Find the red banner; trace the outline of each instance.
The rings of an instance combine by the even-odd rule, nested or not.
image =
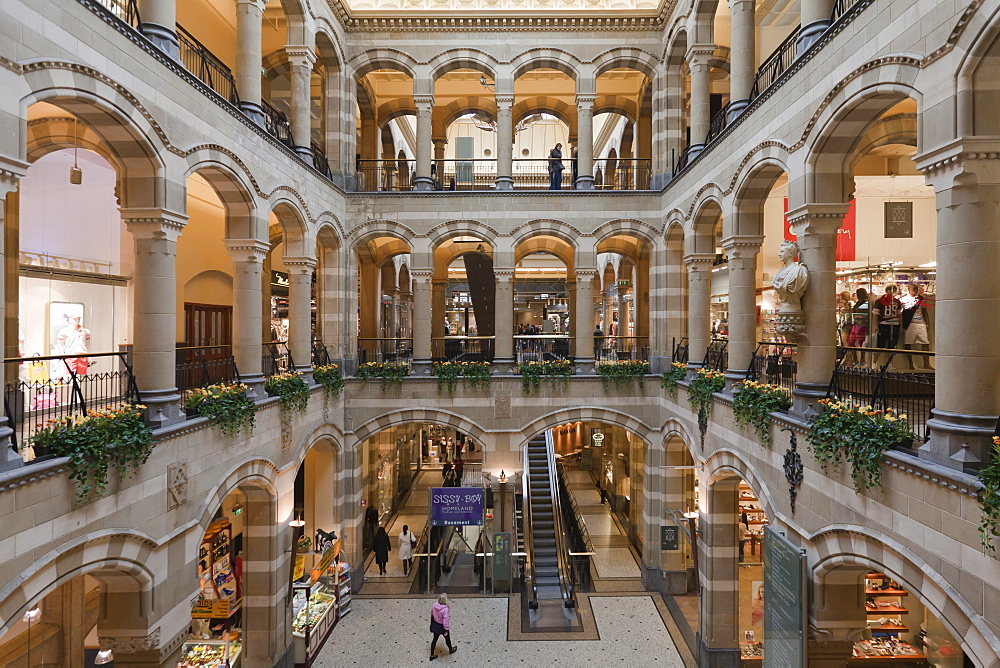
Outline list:
[[[844,216],[842,224],[837,233],[836,261],[852,261],[856,259],[856,200],[852,198],[849,202],[848,210]],[[785,240],[794,241],[796,237],[791,232],[787,217],[788,205],[788,199],[784,197],[783,222],[783,234]]]

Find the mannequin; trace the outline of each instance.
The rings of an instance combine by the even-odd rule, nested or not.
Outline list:
[[[57,334],[56,345],[57,355],[84,355],[89,352],[91,334],[89,330],[81,326],[81,318],[77,316],[71,316],[67,325]],[[65,363],[68,370],[66,376],[70,376],[70,372],[77,375],[85,375],[88,367],[88,361],[85,356],[66,358]]]

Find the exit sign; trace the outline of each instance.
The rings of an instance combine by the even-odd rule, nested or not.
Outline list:
[[[626,287],[630,286],[630,280],[621,279],[623,280],[617,280],[617,285],[621,287]]]

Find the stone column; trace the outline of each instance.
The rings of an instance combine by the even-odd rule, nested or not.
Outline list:
[[[756,310],[757,266],[756,259],[763,242],[763,236],[734,236],[723,241],[723,248],[728,257],[729,281],[729,333],[727,383],[731,386],[744,379],[756,346]]]
[[[390,297],[389,309],[387,327],[387,338],[397,338],[399,298],[398,300],[399,291],[395,288],[390,288],[385,291],[386,295]]]
[[[297,370],[307,376],[307,382],[311,382],[311,359],[312,325],[311,321],[312,279],[316,262],[313,258],[297,257],[284,257],[283,261],[288,271],[289,281],[288,311],[289,319],[288,348]]]
[[[290,122],[294,146],[294,150],[308,159],[312,158],[311,145],[311,78],[316,56],[308,46],[286,46],[285,51],[288,57],[291,73],[291,117]]]
[[[808,267],[809,283],[802,300],[806,331],[803,339],[798,342],[797,357],[797,380],[794,395],[796,412],[805,413],[816,411],[815,402],[825,397],[836,361],[836,235],[848,207],[846,204],[809,204],[787,212],[792,232],[796,236],[800,251],[798,261]]]
[[[704,484],[706,498],[698,522],[699,574],[701,588],[697,650],[697,661],[700,666],[739,666],[738,624],[739,588],[737,527],[738,507],[737,482],[731,478],[709,486]]]
[[[13,248],[7,249],[9,228],[12,224],[16,229],[19,204],[17,196],[18,180],[27,172],[28,164],[19,164],[16,170],[5,159],[0,166],[0,244],[0,294],[3,298],[0,302],[0,323],[4,323],[4,327],[0,330],[0,349],[5,349],[5,332],[8,328],[7,318],[13,319],[10,328],[16,326],[17,314],[16,288],[18,283],[19,249]],[[13,431],[8,422],[5,414],[0,414],[0,471],[21,467],[23,463],[21,456],[11,448],[10,437]]]
[[[577,176],[575,184],[575,188],[579,190],[588,190],[593,189],[593,131],[592,127],[593,107],[595,100],[594,95],[586,96],[576,95],[578,144],[577,155]]]
[[[514,95],[496,95],[497,113],[497,157],[496,190],[513,190],[513,155],[514,141],[512,107],[514,99]]]
[[[121,209],[121,216],[135,241],[135,267],[133,279],[134,302],[133,317],[133,369],[143,402],[147,407],[146,419],[153,427],[163,427],[184,420],[179,405],[180,396],[176,384],[176,335],[177,330],[175,261],[176,257],[176,243],[187,220],[185,215],[159,209]]]
[[[445,333],[444,328],[444,321],[446,314],[447,288],[448,283],[447,278],[443,279],[434,279],[432,282],[432,299],[429,309],[429,315],[431,318],[431,336],[436,339],[444,337]]]
[[[671,113],[676,114],[683,110],[669,109],[670,98],[667,88],[668,78],[662,64],[657,66],[656,74],[650,84],[653,88],[652,95],[651,116],[651,146],[652,164],[649,188],[655,190],[659,190],[664,187],[669,179],[669,174],[671,170],[670,158],[669,119]]]
[[[142,21],[139,27],[141,32],[158,48],[174,60],[179,60],[179,44],[176,31],[176,0],[138,0],[138,8],[139,16]]]
[[[934,407],[928,425],[931,429],[931,440],[920,448],[920,456],[955,469],[971,471],[988,461],[992,449],[991,438],[1000,409],[1000,338],[993,331],[1000,320],[1000,277],[996,270],[1000,249],[1000,161],[996,157],[996,140],[966,138],[920,158],[918,163],[936,192],[937,218],[937,279],[933,318],[936,377]]]
[[[262,348],[261,334],[263,317],[261,296],[262,290],[263,262],[269,251],[269,244],[253,240],[226,240],[226,244],[233,262],[234,270],[233,293],[232,340],[233,353],[241,379],[250,389],[252,398],[264,396],[263,388],[264,378],[261,370]]]
[[[446,185],[443,181],[444,177],[446,148],[448,143],[446,139],[434,139],[433,142],[434,163],[436,167],[437,177],[442,183],[442,185]]]
[[[322,259],[318,267],[317,284],[317,292],[318,328],[324,344],[335,362],[340,363],[346,354],[343,348],[344,342],[344,313],[345,309],[343,275],[339,265],[341,256],[336,248],[326,246],[321,248]]]
[[[427,191],[432,190],[431,168],[432,148],[432,115],[434,100],[433,96],[415,96],[414,100],[416,108],[416,166],[414,182],[414,189],[418,191]]]
[[[494,364],[498,366],[498,371],[502,373],[507,372],[514,365],[513,334],[513,328],[514,296],[513,292],[514,278],[514,268],[508,268],[500,269],[494,268],[494,274],[496,282],[495,303],[495,343]]]
[[[755,0],[728,0],[731,14],[730,91],[731,102],[727,117],[730,121],[736,118],[749,103],[756,70],[755,23]]]
[[[236,77],[237,89],[240,100],[239,106],[250,118],[260,125],[264,125],[264,115],[261,103],[262,32],[262,15],[265,3],[263,0],[237,0],[237,50]]]
[[[576,286],[575,293],[575,314],[574,325],[575,351],[578,368],[577,372],[581,374],[592,374],[594,370],[594,353],[593,349],[594,339],[593,333],[594,326],[593,280],[596,275],[596,269],[584,269],[576,268],[575,273]]]
[[[715,47],[709,44],[692,46],[688,54],[691,82],[690,109],[690,144],[693,148],[692,156],[704,147],[711,123],[709,63]]]
[[[711,270],[715,258],[714,254],[687,254],[684,259],[688,272],[688,318],[689,368],[701,368],[708,349],[711,337],[710,307],[711,285]]]
[[[829,25],[833,8],[834,0],[802,0],[800,8],[801,16],[801,31],[796,43],[798,56],[803,54],[812,44],[816,42]]]
[[[411,277],[413,293],[413,375],[430,375],[432,352],[431,346],[432,320],[431,297],[432,288],[431,271],[427,270],[411,270]]]
[[[807,651],[810,667],[831,668],[844,666],[851,656],[854,642],[867,626],[865,608],[859,604],[859,588],[869,569],[847,564],[825,573],[813,582],[813,603],[810,608],[809,626],[816,630],[815,637],[810,639]]]

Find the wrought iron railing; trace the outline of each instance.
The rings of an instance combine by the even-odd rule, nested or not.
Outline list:
[[[280,142],[290,148],[293,148],[293,143],[291,127],[286,115],[267,102],[262,100],[261,105],[263,110],[265,123],[264,129]]]
[[[832,10],[830,22],[832,24],[838,20],[842,16],[848,12],[859,0],[835,0]]]
[[[88,354],[84,357],[74,356],[53,356],[4,359],[5,377],[17,379],[4,383],[4,410],[13,433],[11,439],[13,447],[23,449],[30,446],[31,435],[52,420],[87,416],[90,411],[141,403],[141,398],[129,360],[128,352]],[[51,457],[49,453],[37,449],[33,454],[29,452],[26,458],[42,459]]]
[[[358,338],[358,365],[370,362],[404,362],[408,364],[412,362],[413,342],[412,338]]]
[[[413,180],[416,161],[400,159],[385,160],[379,159],[375,160],[365,159],[357,161],[357,187],[359,191],[373,192],[378,191],[405,191],[413,189]]]
[[[179,52],[180,60],[185,68],[222,97],[235,105],[239,102],[235,80],[231,70],[209,50],[179,24],[176,27],[179,44]]]
[[[687,337],[683,337],[679,339],[672,339],[672,345],[671,362],[686,363],[689,361],[689,345]]]
[[[134,29],[139,30],[141,23],[141,18],[138,11],[137,0],[99,0],[97,1],[113,15]]]
[[[176,381],[178,389],[182,392],[182,396],[192,389],[219,383],[231,383],[240,381],[240,377],[230,345],[218,346],[180,347],[176,349]]]
[[[327,349],[325,344],[320,340],[313,340],[311,352],[311,362],[313,366],[322,366],[331,364],[332,360]]]
[[[451,336],[432,339],[432,358],[436,361],[493,361],[494,353],[495,337],[463,336]]]
[[[649,188],[652,166],[651,159],[613,158],[605,158],[594,160],[594,188],[604,190],[644,190]]]
[[[607,362],[623,360],[638,361],[648,361],[649,351],[649,341],[647,337],[594,336],[594,357],[599,362]]]
[[[574,356],[574,337],[562,335],[514,335],[514,350],[516,362],[522,364],[534,361],[552,361],[566,359],[572,360]]]
[[[713,338],[707,347],[705,356],[703,360],[703,368],[715,371],[726,371],[728,366],[728,339]]]
[[[676,175],[683,171],[689,165],[692,158],[692,154],[695,147],[690,144],[683,149],[672,171],[673,175]]]
[[[285,341],[276,341],[263,344],[262,367],[262,372],[265,377],[269,377],[294,370],[295,366],[290,350]]]
[[[792,64],[797,56],[796,43],[802,27],[797,27],[757,69],[751,92],[750,99],[756,98],[776,82],[779,78]]]
[[[465,191],[482,191],[495,189],[495,184],[497,173],[497,161],[493,159],[468,160],[436,160],[433,164],[432,174],[433,190]]]
[[[705,140],[707,144],[717,137],[724,131],[728,124],[728,115],[731,103],[726,103],[721,109],[711,120],[709,130]]]
[[[326,154],[314,141],[310,145],[312,157],[312,163],[315,169],[328,179],[332,180],[332,173]]]
[[[776,342],[759,342],[747,370],[746,379],[780,386],[790,391],[794,388],[797,372],[797,348],[795,344]]]
[[[544,158],[540,159],[523,158],[513,160],[512,169],[515,189],[531,189],[542,190],[551,188],[551,175],[549,169],[549,160]],[[563,168],[561,172],[561,178],[557,182],[560,189],[572,189],[574,185],[574,160],[567,158],[562,159]]]

